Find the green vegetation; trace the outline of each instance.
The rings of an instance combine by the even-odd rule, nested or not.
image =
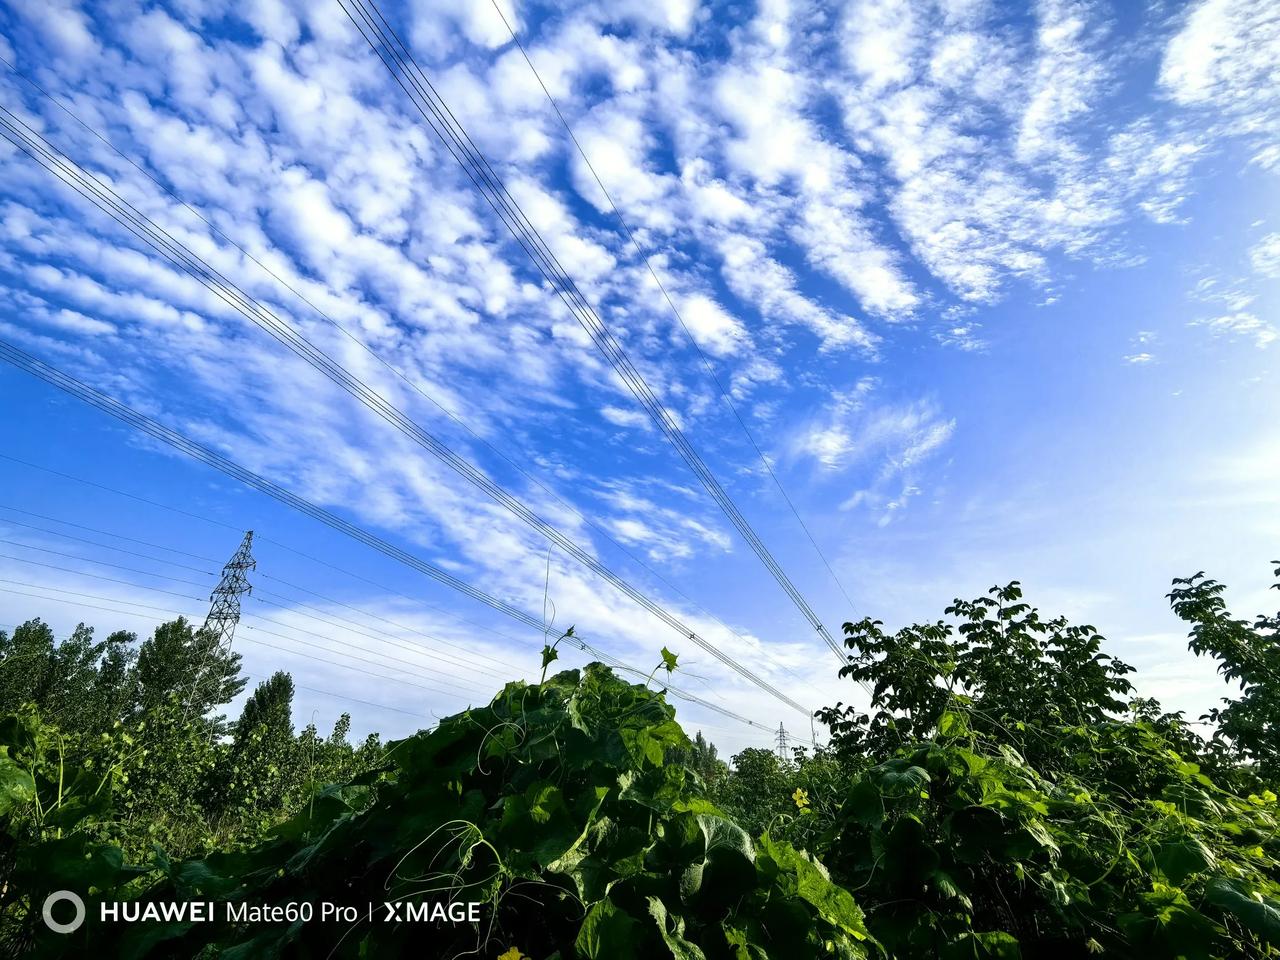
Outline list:
[[[347,740],[350,718],[344,714],[326,740],[310,725],[295,735],[290,715],[293,687],[288,674],[278,673],[257,687],[234,724],[216,712],[246,687],[237,655],[220,651],[216,642],[181,619],[160,625],[141,645],[132,633],[116,632],[100,643],[83,624],[59,644],[47,624],[33,619],[0,638],[0,764],[14,776],[17,770],[37,786],[28,808],[18,804],[4,817],[5,843],[12,849],[68,830],[118,845],[129,861],[146,861],[157,843],[169,856],[183,857],[250,844],[307,802],[316,785],[349,779],[379,760],[383,752],[376,736],[354,750]],[[94,812],[80,815],[83,804]]]
[[[744,750],[727,766],[702,736],[687,738],[660,689],[625,683],[598,664],[506,686],[489,705],[468,710],[400,742],[350,747],[343,723],[328,740],[290,728],[291,679],[281,673],[259,686],[235,723],[194,714],[122,634],[96,645],[87,629],[58,645],[36,620],[0,642],[0,806],[0,931],[8,948],[52,956],[327,956],[416,955],[545,958],[980,957],[1259,958],[1280,956],[1280,839],[1276,790],[1280,760],[1280,618],[1232,619],[1219,584],[1200,575],[1175,582],[1169,601],[1190,629],[1190,647],[1241,689],[1212,714],[1204,738],[1184,718],[1133,692],[1130,667],[1109,657],[1095,629],[1039,617],[1015,583],[948,608],[945,619],[889,632],[873,619],[844,625],[848,678],[872,691],[867,710],[837,704],[820,712],[831,742],[815,752]],[[214,910],[215,922],[88,923],[74,935],[53,935],[38,920],[45,895],[65,887],[97,901],[352,905],[354,920],[253,924]],[[481,922],[384,921],[382,906],[438,902],[479,902]],[[201,641],[183,623],[158,628],[152,650],[199,651]],[[234,657],[225,659],[220,687],[200,709],[212,716],[240,681]],[[667,650],[656,673],[680,668]]]

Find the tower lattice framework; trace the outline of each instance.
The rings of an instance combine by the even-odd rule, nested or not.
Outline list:
[[[223,568],[220,581],[210,596],[211,606],[200,632],[211,636],[215,641],[208,649],[210,654],[216,649],[224,653],[229,652],[240,617],[240,598],[251,592],[252,586],[248,579],[248,572],[257,566],[252,554],[253,530],[246,531],[239,548]],[[197,699],[196,695],[205,676],[211,656],[207,654],[204,661],[193,677],[188,696],[189,702],[194,703]]]
[[[240,616],[240,597],[251,592],[252,587],[246,574],[257,566],[252,554],[253,530],[246,532],[238,550],[223,568],[220,582],[211,595],[211,607],[201,630],[216,636],[220,649],[226,650],[230,647]]]

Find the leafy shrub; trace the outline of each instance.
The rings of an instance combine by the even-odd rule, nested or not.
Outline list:
[[[1212,709],[1205,718],[1215,725],[1214,742],[1220,754],[1241,753],[1254,767],[1261,780],[1273,783],[1280,779],[1280,614],[1258,616],[1252,624],[1232,617],[1223,601],[1224,585],[1197,572],[1193,577],[1176,579],[1169,598],[1176,615],[1192,625],[1189,648],[1197,654],[1211,656],[1218,661],[1220,674],[1239,685],[1240,695],[1235,700],[1224,700],[1225,707]],[[1276,564],[1274,589],[1280,589],[1280,561]]]
[[[1047,779],[1015,750],[969,728],[963,714],[943,714],[943,733],[871,769],[851,790],[824,856],[839,881],[858,892],[872,932],[896,956],[1082,956],[1093,952],[1115,957],[1267,957],[1280,939],[1280,849],[1275,794],[1241,798],[1217,787],[1141,721],[1056,732],[1077,750],[1077,771]],[[1116,769],[1142,768],[1142,776],[1125,786],[1109,781]]]
[[[867,956],[875,950],[852,896],[831,882],[822,864],[783,840],[751,837],[703,796],[697,777],[664,759],[669,750],[690,745],[661,694],[619,680],[600,664],[568,671],[537,685],[509,684],[490,705],[444,719],[435,729],[390,745],[387,766],[346,786],[329,788],[260,847],[179,863],[156,859],[159,878],[144,894],[144,899],[212,899],[282,905],[301,900],[359,905],[439,899],[477,900],[485,906],[484,924],[441,927],[410,923],[360,923],[345,933],[336,955],[358,956],[430,951],[430,955],[521,953],[533,957],[625,958],[670,955],[685,958]],[[40,949],[69,956],[113,936],[120,955],[189,955],[213,945],[229,956],[328,955],[336,937],[333,928],[316,922],[264,929],[222,923],[98,928],[88,923],[76,937],[40,937]],[[95,885],[114,898],[112,878],[100,877]]]
[[[815,844],[839,882],[858,893],[870,930],[894,956],[1081,956],[1091,952],[1120,957],[1267,957],[1280,953],[1280,854],[1274,793],[1261,787],[1243,797],[1233,790],[1242,782],[1228,751],[1211,749],[1150,699],[1125,705],[1130,668],[1103,654],[1096,630],[1041,618],[1014,583],[975,601],[957,601],[946,611],[958,622],[915,625],[887,635],[876,620],[844,625],[851,663],[841,673],[872,686],[870,713],[838,705],[822,712],[839,753],[854,763],[879,755],[882,761],[855,780],[832,827]],[[1225,613],[1218,584],[1194,577],[1172,596],[1176,611],[1193,622],[1192,649],[1230,654],[1247,674],[1247,690],[1262,689],[1275,640],[1267,622],[1250,631]],[[1264,772],[1268,754],[1258,732],[1269,728],[1271,707],[1255,698],[1237,711],[1239,744]],[[1202,759],[1227,775],[1218,783],[1202,772]]]

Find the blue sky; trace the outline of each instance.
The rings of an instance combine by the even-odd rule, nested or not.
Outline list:
[[[582,162],[489,0],[384,6],[463,125],[828,626],[871,614],[892,625],[938,617],[948,601],[1017,578],[1041,609],[1097,624],[1149,694],[1198,715],[1223,691],[1209,664],[1193,660],[1163,598],[1171,578],[1204,569],[1229,583],[1242,616],[1263,610],[1280,528],[1276,353],[1280,348],[1280,25],[1261,0],[1137,4],[1054,0],[1009,6],[973,0],[702,4],[689,0],[542,5],[500,0],[561,109],[854,602],[851,610],[796,524]],[[336,5],[263,0],[242,21],[217,4],[10,0],[0,12],[0,54],[414,383],[411,390],[209,226],[5,67],[0,101],[329,353],[727,651],[807,704],[857,697],[834,677],[835,662],[537,275]],[[0,143],[0,336],[539,617],[546,592],[557,618],[623,659],[648,668],[664,643],[683,653],[687,687],[768,724],[806,725],[540,540],[10,147]],[[298,720],[354,712],[356,729],[398,733],[487,696],[500,675],[532,675],[541,638],[8,369],[0,369],[0,452],[195,514],[174,513],[7,460],[0,462],[0,626],[41,614],[64,633],[78,621],[144,631],[163,608],[202,618],[204,585],[249,526],[259,532],[260,578],[237,643],[252,676],[287,667],[299,682]],[[731,750],[763,738],[693,706],[680,715]],[[554,500],[421,396],[425,393],[556,493]],[[108,539],[31,513],[180,549],[214,564]],[[366,632],[354,635],[315,618],[351,617]],[[66,538],[65,533],[134,550],[141,558]]]

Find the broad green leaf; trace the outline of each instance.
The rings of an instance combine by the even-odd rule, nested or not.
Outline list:
[[[657,924],[661,936],[675,960],[706,960],[706,956],[700,947],[686,939],[684,935],[686,923],[683,917],[670,914],[660,898],[649,896],[648,901],[650,914]]]
[[[962,736],[968,733],[968,724],[964,714],[949,710],[943,713],[938,722],[938,734],[943,737],[955,737]]]
[[[629,960],[636,957],[637,921],[627,913],[617,907],[607,898],[593,905],[583,921],[575,943],[578,953],[589,960]]]
[[[1280,901],[1264,898],[1260,895],[1252,896],[1240,889],[1240,882],[1216,878],[1206,886],[1206,900],[1236,917],[1240,923],[1274,947],[1280,947]]]
[[[1197,837],[1184,837],[1183,839],[1161,843],[1156,850],[1154,859],[1157,867],[1173,885],[1180,886],[1189,875],[1215,867],[1216,859],[1213,855]]]
[[[0,746],[0,814],[5,814],[16,808],[24,807],[32,802],[36,796],[36,786],[33,777],[7,755],[7,747]]]
[[[1004,931],[967,932],[946,945],[941,954],[944,960],[1021,960],[1020,944],[1016,937]]]
[[[823,865],[785,841],[774,841],[766,833],[760,839],[761,850],[781,869],[795,875],[797,895],[814,907],[823,919],[858,940],[866,940],[869,936],[862,912],[849,892],[833,883]]]
[[[877,785],[881,795],[887,798],[899,798],[915,796],[929,783],[929,775],[922,767],[916,766],[903,759],[895,759],[882,764],[870,771],[869,775]]]
[[[701,839],[701,855],[692,860],[680,875],[679,888],[682,901],[689,902],[704,894],[704,885],[710,883],[717,898],[730,896],[748,887],[754,876],[755,849],[749,835],[740,827],[723,816],[698,813],[693,821]]]
[[[770,960],[770,955],[755,939],[753,933],[744,928],[725,923],[723,927],[724,938],[732,949],[733,960]]]

